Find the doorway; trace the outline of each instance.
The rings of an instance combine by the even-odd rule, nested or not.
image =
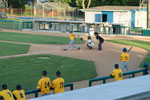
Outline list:
[[[107,14],[102,14],[102,22],[106,22],[107,20]]]

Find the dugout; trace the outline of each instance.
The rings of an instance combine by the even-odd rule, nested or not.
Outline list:
[[[33,30],[39,30],[52,31],[56,31],[67,32],[71,30],[73,30],[75,32],[81,32],[83,33],[88,32],[89,25],[87,23],[86,27],[84,24],[83,26],[84,21],[64,21],[58,20],[60,21],[56,20],[43,20],[45,19],[41,20],[36,20],[38,19],[34,20],[34,25]]]
[[[85,23],[85,21],[70,21],[54,20],[46,20],[44,19],[40,20],[36,19],[32,22],[34,22],[33,29],[34,30],[39,31],[37,30],[41,31],[39,30],[52,31],[68,32],[71,30],[75,31],[73,32],[84,33],[89,33],[91,26],[93,29],[93,30],[101,34],[129,34],[129,28],[126,28],[128,27],[121,25],[123,24],[114,24],[113,22],[112,27],[113,28],[108,31],[110,32],[106,32],[106,27],[103,27],[103,30],[105,31],[101,32],[100,33],[100,29],[99,25],[102,23]]]

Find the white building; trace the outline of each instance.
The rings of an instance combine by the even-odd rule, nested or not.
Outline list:
[[[140,8],[137,6],[101,6],[99,7],[95,7],[87,9],[82,9],[83,12],[85,12],[85,22],[88,23],[99,23],[108,21],[109,23],[116,24],[120,24],[124,26],[128,26],[133,28],[136,27],[143,27],[144,29],[146,28],[147,16],[147,8]]]

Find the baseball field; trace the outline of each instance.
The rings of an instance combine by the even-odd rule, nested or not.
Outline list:
[[[62,77],[65,79],[65,83],[74,82],[75,89],[86,87],[88,86],[88,79],[105,76],[110,74],[113,69],[113,65],[117,63],[120,64],[120,56],[123,47],[130,48],[130,46],[134,46],[130,53],[131,59],[129,62],[131,70],[139,69],[144,60],[150,64],[150,56],[149,52],[150,48],[149,46],[150,42],[148,41],[141,41],[133,39],[128,40],[128,38],[121,38],[117,39],[113,37],[104,36],[105,40],[102,51],[97,51],[97,43],[94,36],[92,37],[96,44],[95,45],[94,49],[90,50],[86,47],[86,43],[87,35],[82,35],[85,41],[81,41],[78,37],[75,41],[76,45],[81,47],[80,51],[72,48],[66,52],[62,50],[67,47],[69,40],[68,34],[60,34],[52,33],[44,32],[46,33],[40,32],[24,32],[16,31],[12,32],[8,30],[2,30],[0,33],[0,63],[1,71],[0,76],[1,80],[1,84],[6,83],[9,89],[14,90],[17,84],[21,84],[25,90],[30,90],[35,88],[38,81],[41,77],[41,71],[47,70],[49,76],[51,80],[55,79],[55,72],[59,69],[62,73]]]

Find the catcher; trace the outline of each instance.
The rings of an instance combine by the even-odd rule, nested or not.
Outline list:
[[[90,50],[91,49],[94,47],[94,43],[91,38],[92,37],[88,36],[87,46]]]

